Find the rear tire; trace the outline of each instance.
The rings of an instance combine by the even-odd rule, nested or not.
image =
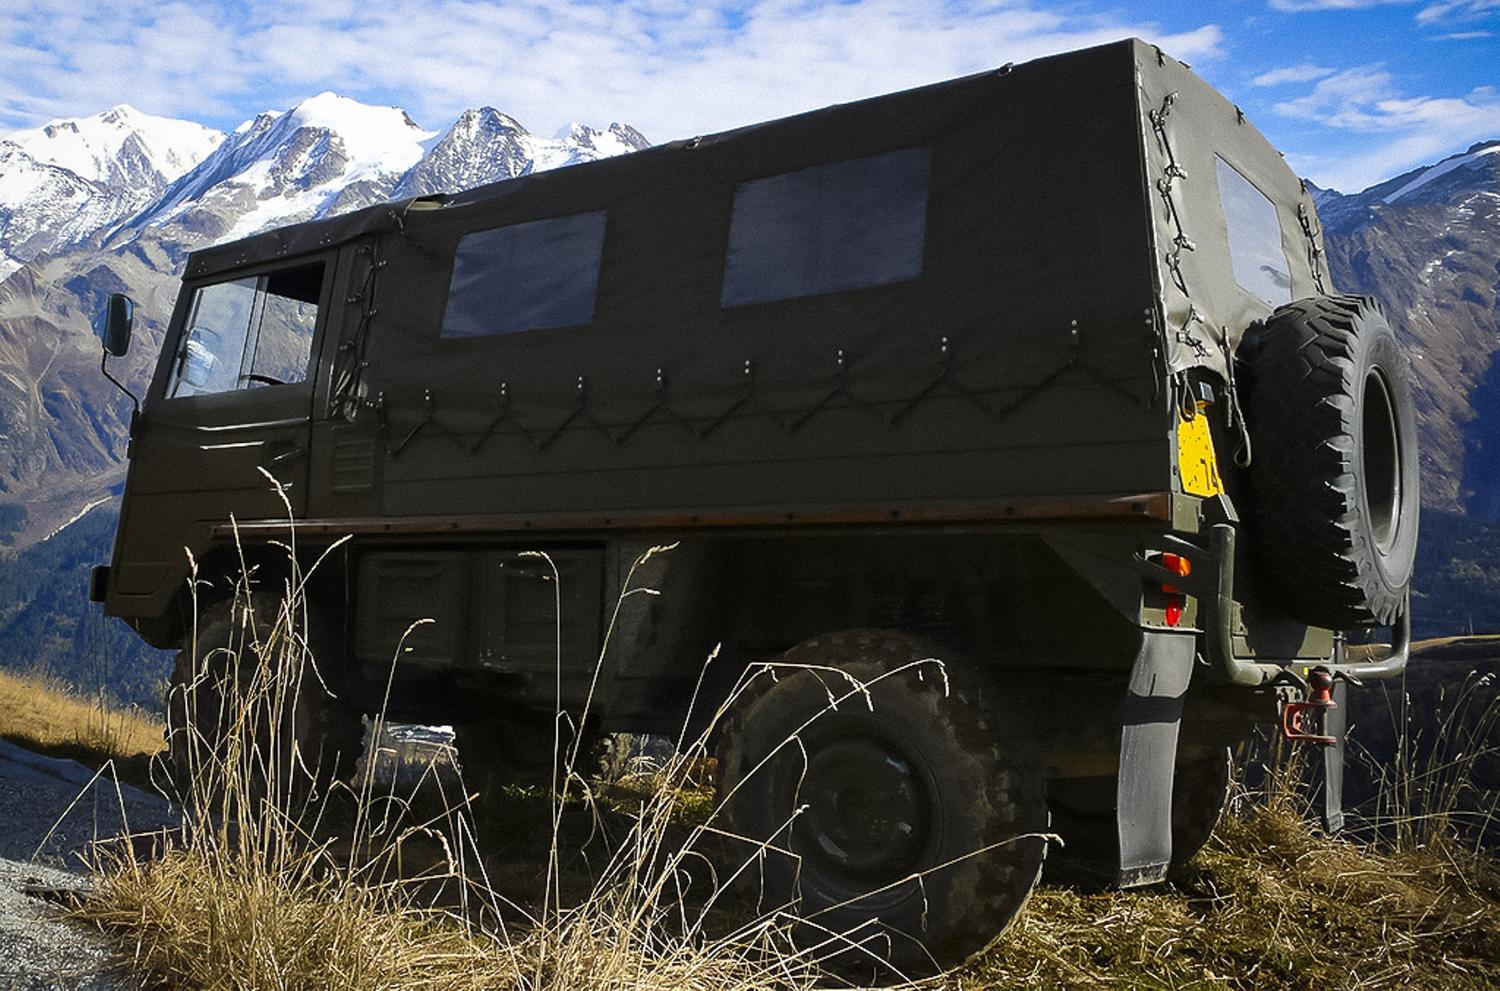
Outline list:
[[[952,661],[940,667],[943,649],[907,634],[873,631],[830,635],[801,643],[779,659],[776,682],[758,693],[747,691],[731,706],[718,738],[718,784],[724,827],[741,838],[720,870],[732,873],[748,860],[757,861],[745,873],[761,883],[763,908],[787,906],[804,921],[796,937],[808,947],[850,931],[866,950],[831,941],[822,956],[842,968],[866,966],[880,958],[910,977],[959,963],[990,945],[1022,909],[1037,879],[1046,851],[1047,812],[1038,764],[1006,736],[1008,720],[992,694],[971,680],[973,672]],[[770,844],[760,857],[755,844]]]
[[[1222,751],[1210,757],[1181,764],[1174,775],[1172,819],[1173,851],[1171,865],[1171,871],[1181,871],[1208,842],[1228,808],[1233,782],[1233,751],[1226,746]]]
[[[1415,560],[1420,499],[1415,419],[1407,366],[1392,329],[1374,300],[1354,295],[1307,298],[1282,307],[1247,334],[1240,350],[1246,394],[1245,413],[1254,446],[1248,481],[1247,517],[1254,530],[1256,554],[1288,613],[1306,623],[1336,629],[1394,623],[1406,599]]]
[[[1116,819],[1117,777],[1056,780],[1049,789],[1053,828],[1063,839],[1065,845],[1049,859],[1049,871],[1055,871],[1057,880],[1076,881],[1090,886],[1113,884],[1118,871],[1118,841]],[[1179,763],[1173,776],[1172,829],[1172,854],[1168,873],[1179,874],[1208,842],[1228,806],[1233,776],[1232,750],[1227,747],[1209,757]]]

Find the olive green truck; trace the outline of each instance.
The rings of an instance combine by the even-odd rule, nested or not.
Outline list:
[[[419,619],[395,672],[389,718],[454,725],[466,768],[522,768],[551,754],[554,704],[579,712],[603,656],[585,733],[696,734],[755,666],[785,662],[739,691],[712,727],[726,829],[770,843],[759,872],[769,893],[836,929],[874,920],[899,963],[957,961],[989,944],[1027,898],[1054,832],[1124,885],[1157,881],[1205,842],[1228,793],[1228,751],[1262,722],[1325,743],[1326,813],[1337,827],[1344,681],[1397,675],[1406,663],[1419,499],[1413,411],[1404,358],[1379,307],[1331,286],[1312,198],[1237,107],[1160,49],[1134,39],[606,160],[275,230],[194,252],[134,434],[113,563],[95,572],[93,595],[157,647],[191,644],[190,555],[199,572],[200,655],[231,627],[222,596],[247,559],[274,590],[292,517],[298,555],[310,560],[337,542],[307,588],[326,696],[301,746],[353,749],[361,714],[378,707],[398,640]],[[1391,626],[1384,659],[1349,663],[1345,632]],[[106,355],[125,352],[131,304],[116,298],[104,330]],[[627,597],[605,637],[633,563],[661,544],[632,580],[661,594]]]

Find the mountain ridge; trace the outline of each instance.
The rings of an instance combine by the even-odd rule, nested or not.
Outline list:
[[[40,254],[86,242],[146,204],[180,174],[208,155],[224,137],[221,133],[192,122],[151,116],[123,104],[89,117],[62,119],[0,139],[0,281]]]
[[[109,292],[129,290],[141,304],[141,341],[118,371],[140,391],[147,377],[176,288],[176,275],[188,251],[274,226],[351,210],[387,200],[458,190],[647,146],[644,137],[625,123],[600,130],[577,123],[550,138],[531,133],[514,118],[489,105],[467,110],[444,129],[426,131],[398,107],[374,107],[325,91],[283,111],[266,111],[218,138],[212,149],[161,188],[155,198],[107,228],[37,251],[0,285],[0,505],[25,516],[10,538],[19,548],[56,529],[88,502],[106,496],[121,478],[130,404],[97,374],[98,350],[90,326]],[[1379,298],[1411,351],[1426,474],[1424,502],[1436,508],[1500,518],[1500,499],[1484,479],[1500,469],[1500,401],[1496,355],[1500,350],[1500,280],[1493,261],[1500,254],[1500,143],[1491,140],[1352,194],[1312,188],[1322,216],[1336,286]],[[35,130],[17,149],[48,135],[68,137],[66,121]],[[117,108],[85,120],[128,119],[139,112]],[[0,190],[8,177],[0,164]]]
[[[424,130],[401,108],[370,106],[327,91],[286,110],[264,112],[218,138],[202,157],[179,153],[180,175],[151,172],[141,180],[151,195],[115,189],[56,165],[39,165],[27,146],[72,137],[67,120],[25,133],[23,144],[0,142],[13,156],[0,161],[0,191],[19,187],[5,161],[44,173],[56,188],[71,190],[80,207],[51,193],[0,203],[0,251],[21,251],[8,270],[0,267],[0,531],[0,545],[24,548],[57,529],[89,502],[108,496],[122,480],[131,402],[98,374],[99,352],[92,325],[110,292],[127,291],[139,302],[136,348],[111,368],[140,395],[145,389],[187,252],[274,226],[342,213],[400,196],[452,192],[534,171],[625,153],[648,144],[630,125],[612,124],[603,131],[576,124],[561,138],[540,137],[497,110],[469,111],[442,132]],[[126,122],[147,116],[116,109],[78,120],[107,128],[110,113]],[[130,162],[140,157],[127,138],[114,144]],[[4,231],[25,229],[26,240],[4,241]],[[84,171],[108,175],[109,164],[96,162]],[[152,133],[169,131],[159,118],[148,118]],[[459,127],[470,114],[479,126]],[[71,148],[74,164],[88,164]]]
[[[1403,173],[1351,195],[1319,190],[1316,196],[1334,281],[1342,290],[1371,295],[1381,302],[1399,336],[1408,346],[1419,425],[1425,505],[1500,522],[1500,302],[1500,141],[1485,141],[1432,164]]]

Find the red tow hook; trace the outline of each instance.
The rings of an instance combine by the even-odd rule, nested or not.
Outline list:
[[[1323,713],[1338,706],[1332,697],[1334,681],[1331,672],[1320,668],[1310,672],[1308,678],[1308,698],[1302,701],[1287,701],[1283,703],[1281,729],[1284,738],[1291,741],[1307,742],[1322,746],[1333,746],[1338,742],[1335,737],[1313,732],[1303,723],[1304,714],[1317,712],[1316,725],[1321,730],[1323,723]]]

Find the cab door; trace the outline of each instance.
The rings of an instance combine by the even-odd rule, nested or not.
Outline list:
[[[117,595],[150,595],[167,575],[179,572],[188,533],[195,523],[302,517],[306,513],[315,355],[330,309],[334,267],[332,255],[253,269],[186,286],[134,438],[120,534],[129,546],[116,555],[117,571],[111,578]]]

